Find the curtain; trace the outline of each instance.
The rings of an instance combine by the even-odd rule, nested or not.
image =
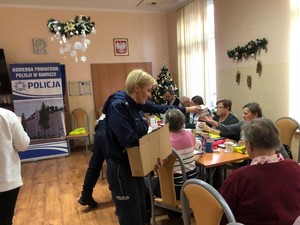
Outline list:
[[[180,95],[185,95],[189,97],[192,97],[196,95],[199,95],[206,99],[206,71],[207,65],[205,57],[207,45],[205,40],[206,32],[205,22],[206,14],[206,0],[193,0],[182,8],[177,11],[177,34],[178,56],[178,69],[179,89]]]

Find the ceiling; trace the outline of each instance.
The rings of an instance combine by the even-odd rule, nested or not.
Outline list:
[[[38,8],[57,8],[80,9],[90,10],[113,11],[121,11],[144,12],[166,12],[178,9],[179,8],[191,0],[0,0],[0,6],[6,6]]]

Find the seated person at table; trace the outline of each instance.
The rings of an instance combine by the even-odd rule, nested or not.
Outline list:
[[[165,91],[164,95],[167,100],[167,105],[181,106],[180,103],[180,102],[179,98],[175,95],[174,90],[170,89],[169,89],[165,90]]]
[[[246,104],[243,108],[243,121],[239,121],[239,122],[235,124],[227,125],[221,123],[214,120],[210,117],[201,117],[201,119],[206,121],[206,122],[211,124],[214,127],[212,128],[204,124],[200,124],[202,130],[219,135],[222,137],[231,137],[229,136],[234,135],[237,137],[241,137],[241,128],[244,123],[248,121],[250,121],[256,118],[261,118],[262,116],[262,110],[259,104],[255,102],[254,102]],[[276,152],[280,152],[283,156],[285,158],[289,158],[289,156],[285,149],[283,145],[281,144]],[[236,138],[235,141],[239,141],[240,138]]]
[[[199,120],[199,115],[196,113],[190,113],[189,116],[190,117],[186,119],[186,128],[188,128],[195,129],[196,125],[196,124]],[[195,96],[191,99],[191,105],[193,106],[197,106],[204,105],[204,102],[202,97],[197,95]]]
[[[187,179],[196,178],[198,177],[198,173],[196,169],[194,154],[194,149],[199,149],[201,143],[195,139],[193,133],[187,130],[183,129],[184,125],[185,118],[183,113],[177,109],[171,109],[166,112],[165,117],[165,123],[169,123],[170,139],[171,145],[180,155],[184,163]],[[180,198],[180,191],[183,184],[182,171],[178,160],[176,160],[173,170],[174,181],[176,197],[179,201]],[[153,181],[153,188],[155,196],[161,196],[160,191],[159,182]]]
[[[230,138],[235,137],[233,140],[238,141],[240,140],[241,132],[241,128],[244,122],[246,121],[250,121],[256,118],[261,118],[262,116],[262,110],[259,104],[255,102],[251,103],[249,103],[244,106],[243,107],[243,121],[241,121],[237,123],[229,125],[226,125],[220,122],[213,120],[212,116],[201,117],[201,119],[208,123],[212,125],[214,127],[210,127],[204,124],[201,124],[201,129],[210,133],[213,133],[221,136],[222,137]]]
[[[190,107],[192,104],[190,98],[186,96],[182,96],[178,99],[180,100],[180,104],[185,107]],[[189,123],[190,115],[190,113],[185,113],[185,128],[189,128],[191,129],[193,125],[194,129],[195,128],[195,124],[190,125],[192,124]]]
[[[250,225],[291,225],[300,214],[300,167],[298,163],[289,159],[284,159],[281,154],[276,152],[280,144],[279,133],[275,125],[271,120],[263,118],[264,119],[255,119],[244,124],[242,128],[249,156],[252,160],[251,164],[242,168],[233,171],[225,181],[221,188],[221,194],[229,205],[237,221],[243,224]],[[226,224],[226,218],[223,218],[221,224]]]
[[[196,168],[195,160],[194,155],[194,149],[199,149],[200,145],[200,141],[197,141],[192,132],[188,131],[184,129],[184,123],[185,119],[184,114],[180,111],[176,109],[171,109],[166,112],[165,117],[165,123],[169,124],[170,137],[171,145],[180,155],[184,163],[187,177],[187,179],[196,178],[198,175]],[[180,199],[180,191],[183,184],[182,173],[179,162],[180,161],[176,160],[173,171],[174,180],[176,195],[177,199]]]
[[[238,123],[239,121],[237,117],[231,113],[232,101],[229,99],[221,99],[217,101],[216,110],[216,114],[213,118],[214,121],[227,125]],[[221,168],[216,168],[216,169],[213,176],[213,183],[215,188],[218,189],[219,189],[223,181],[222,173],[223,169]],[[241,135],[228,135],[227,138],[234,140],[238,139],[239,141],[239,136]]]
[[[231,114],[232,101],[229,99],[221,99],[217,101],[216,111],[216,115],[214,117],[213,115],[213,120],[217,122],[221,123],[225,125],[235,124],[239,122],[238,118],[232,113]],[[237,137],[231,137],[229,136],[228,138],[233,140],[241,138],[239,136]]]

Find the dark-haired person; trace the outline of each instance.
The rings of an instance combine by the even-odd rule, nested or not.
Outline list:
[[[170,89],[167,89],[164,94],[164,95],[167,100],[167,105],[169,105],[180,106],[180,102],[179,98],[175,95],[174,90]]]
[[[259,104],[255,102],[253,102],[247,104],[243,106],[243,121],[234,124],[228,125],[223,124],[220,122],[215,121],[211,116],[207,116],[202,118],[201,119],[208,123],[212,125],[212,127],[210,127],[204,124],[201,124],[201,129],[210,133],[218,134],[222,137],[226,137],[233,136],[236,138],[232,140],[238,141],[240,140],[241,130],[242,124],[246,121],[250,121],[256,118],[261,118],[262,116],[262,110]]]
[[[191,113],[190,112],[188,121],[186,121],[186,128],[188,128],[195,129],[196,125],[196,124],[199,120],[199,116],[198,113]],[[193,97],[192,97],[191,101],[191,105],[193,106],[197,106],[204,105],[204,102],[202,97],[198,95],[197,95]]]
[[[227,125],[235,124],[239,122],[238,118],[231,112],[232,102],[230,99],[219,99],[216,104],[216,114],[213,118],[213,120],[222,124]],[[213,177],[213,185],[216,189],[220,188],[223,181],[223,178],[222,173],[223,169],[221,168],[216,168]],[[240,138],[240,134],[236,135],[226,135],[226,139],[227,138],[234,140],[239,140]]]
[[[213,118],[213,120],[217,122],[222,124],[227,125],[235,124],[239,122],[238,118],[231,112],[232,102],[230,99],[221,99],[217,101],[216,106],[216,114]],[[240,139],[240,135],[239,134],[237,135],[232,135],[224,136],[227,138],[234,140]]]
[[[198,149],[201,143],[197,140],[192,132],[187,130],[183,129],[184,127],[185,117],[183,113],[177,109],[171,109],[166,112],[165,117],[165,123],[169,125],[170,137],[171,145],[180,155],[184,163],[185,169],[187,175],[187,179],[197,178],[198,174],[196,168],[195,160],[194,155],[194,149]],[[173,171],[174,180],[176,196],[179,201],[180,198],[180,191],[183,184],[182,171],[178,160],[176,160]]]
[[[19,156],[18,151],[25,151],[29,147],[30,139],[27,134],[24,130],[20,120],[15,113],[6,109],[0,107],[0,129],[1,127],[0,136],[0,225],[11,225],[13,220],[14,212],[20,188],[23,184],[21,173],[21,164]]]
[[[232,172],[226,180],[221,188],[221,193],[233,212],[237,221],[243,224],[252,225],[292,225],[296,219],[300,214],[300,167],[298,163],[289,159],[285,159],[281,154],[276,152],[280,145],[279,133],[276,127],[272,121],[265,118],[251,120],[245,123],[242,128],[247,150],[249,155],[252,160],[251,164],[243,167]],[[226,224],[226,218],[223,219],[221,224]]]

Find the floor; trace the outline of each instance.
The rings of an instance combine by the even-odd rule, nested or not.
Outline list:
[[[99,203],[97,208],[91,209],[85,206],[81,206],[77,201],[80,196],[84,177],[92,152],[82,149],[78,149],[67,157],[57,158],[31,162],[22,163],[22,175],[24,182],[19,194],[13,222],[14,225],[115,225],[119,224],[116,215],[114,214],[115,210],[114,204],[112,200],[106,179],[99,179],[94,191],[94,198]],[[182,224],[181,220],[168,217],[164,211],[159,211],[161,212],[157,218],[157,225],[178,225]]]

